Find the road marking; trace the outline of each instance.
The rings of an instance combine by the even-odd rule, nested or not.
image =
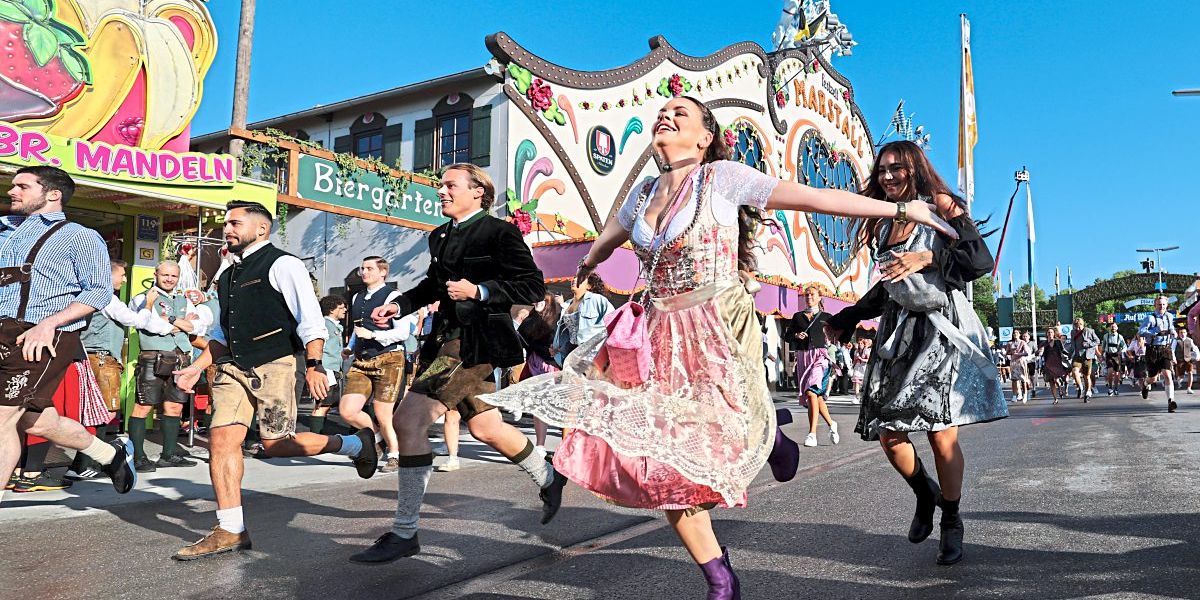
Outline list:
[[[572,559],[594,551],[600,550],[669,526],[662,517],[652,517],[640,523],[569,546],[454,583],[412,598],[411,600],[440,600],[460,597],[471,594],[491,593],[497,585]],[[881,453],[877,446],[871,446],[836,459],[799,469],[793,482],[805,477],[819,475]],[[772,480],[749,488],[748,495],[752,496],[783,484]]]

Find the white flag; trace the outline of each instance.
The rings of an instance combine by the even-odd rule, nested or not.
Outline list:
[[[974,195],[973,149],[977,142],[978,136],[970,42],[970,24],[965,14],[960,14],[961,27],[960,109],[958,151],[958,181],[959,189],[963,194],[968,206],[972,203]]]
[[[1034,212],[1031,193],[1028,182],[1026,182],[1027,196],[1027,215],[1028,239],[1030,243],[1036,243],[1035,229]]]

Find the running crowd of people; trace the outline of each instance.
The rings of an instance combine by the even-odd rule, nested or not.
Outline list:
[[[1002,375],[1010,380],[1013,390],[1009,402],[1026,403],[1035,395],[1039,377],[1049,392],[1052,404],[1057,404],[1072,394],[1086,404],[1097,394],[1096,382],[1102,379],[1105,396],[1117,396],[1124,384],[1147,400],[1155,384],[1160,384],[1166,397],[1168,413],[1178,409],[1174,394],[1179,389],[1190,395],[1194,393],[1194,379],[1200,360],[1200,350],[1185,326],[1179,325],[1174,315],[1168,311],[1170,300],[1165,295],[1154,298],[1155,310],[1144,317],[1140,324],[1133,325],[1131,335],[1122,334],[1116,321],[1108,323],[1106,332],[1100,336],[1080,318],[1076,318],[1069,329],[1057,324],[1046,328],[1044,339],[1035,343],[1029,330],[1014,332],[1014,338],[993,348],[994,359]]]
[[[1056,402],[1070,380],[1083,400],[1092,398],[1097,361],[1105,364],[1110,393],[1131,372],[1145,391],[1161,379],[1174,412],[1174,377],[1192,374],[1197,347],[1176,332],[1164,298],[1137,337],[1123,340],[1114,328],[1102,338],[1078,320],[1068,340],[1054,327],[1041,347],[1025,331],[993,362],[986,331],[963,293],[971,281],[991,271],[993,260],[962,200],[952,193],[917,144],[900,141],[883,146],[861,195],[782,181],[731,160],[715,117],[704,104],[686,96],[668,101],[651,129],[662,175],[632,190],[582,259],[567,298],[550,293],[517,227],[490,214],[497,190],[484,170],[469,163],[445,167],[437,194],[446,223],[429,232],[429,272],[408,290],[386,283],[392,267],[383,255],[363,257],[356,294],[318,298],[302,261],[269,242],[274,216],[260,204],[235,200],[228,204],[223,226],[228,258],[205,291],[180,288],[180,264],[162,261],[149,290],[121,303],[127,265],[109,258],[100,235],[65,218],[75,182],[55,167],[26,167],[13,178],[11,215],[0,218],[0,467],[9,490],[22,491],[22,435],[39,436],[75,453],[73,478],[108,477],[119,494],[132,490],[140,473],[196,465],[196,458],[178,442],[186,421],[207,431],[208,469],[217,503],[212,531],[173,554],[176,560],[193,560],[252,547],[241,494],[245,456],[284,457],[342,454],[361,478],[393,473],[397,488],[395,516],[384,534],[347,559],[380,564],[419,553],[420,512],[432,472],[457,470],[460,425],[530,477],[544,524],[556,518],[569,480],[618,506],[661,510],[709,585],[709,599],[741,598],[728,547],[720,544],[709,511],[746,505],[748,487],[765,465],[780,482],[796,476],[800,446],[780,429],[793,415],[773,402],[772,389],[794,389],[809,419],[803,446],[815,446],[821,420],[833,445],[842,435],[827,406],[831,394],[853,395],[859,411],[852,433],[874,443],[916,497],[907,539],[919,544],[940,528],[936,562],[947,566],[962,560],[965,526],[959,510],[966,471],[957,428],[1007,417],[1000,373],[1012,378],[1014,401],[1027,402],[1040,369]],[[880,279],[857,303],[827,313],[818,287],[804,289],[804,308],[784,323],[755,313],[755,228],[774,211],[806,211],[862,218],[859,240],[879,267]],[[646,288],[616,308],[596,269],[627,242],[639,257]],[[136,329],[135,401],[126,415],[120,397],[127,327]],[[80,374],[80,420],[65,417],[53,396],[69,371]],[[503,418],[498,408],[534,416],[534,440]],[[436,467],[429,430],[440,420],[448,457]],[[925,434],[935,468],[929,470],[909,438]],[[147,453],[151,415],[162,441],[157,458]],[[553,454],[545,448],[549,426],[561,428],[562,438]],[[303,423],[298,410],[307,395],[314,405]]]

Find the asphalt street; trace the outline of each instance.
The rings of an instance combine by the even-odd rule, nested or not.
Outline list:
[[[421,519],[422,554],[384,566],[355,565],[345,560],[388,529],[394,505],[394,478],[383,475],[360,481],[343,458],[248,460],[244,504],[254,550],[186,563],[173,562],[169,555],[216,524],[205,467],[161,470],[118,499],[106,482],[83,482],[64,492],[5,496],[0,509],[0,538],[7,549],[0,563],[0,598],[78,599],[89,598],[274,598],[699,599],[706,593],[702,577],[658,514],[612,507],[578,487],[568,486],[562,511],[549,526],[538,525],[540,507],[533,484],[514,467],[476,444],[467,444],[462,471],[434,474]],[[753,485],[749,508],[714,512],[715,527],[742,581],[744,598],[1200,598],[1200,474],[1200,396],[1178,395],[1180,412],[1168,415],[1163,391],[1157,389],[1147,401],[1129,391],[1115,398],[1101,396],[1086,404],[1073,398],[1052,406],[1045,395],[1012,409],[1011,418],[960,430],[968,467],[962,508],[966,524],[966,559],[953,567],[935,566],[937,534],[918,546],[904,538],[914,502],[911,492],[887,464],[877,444],[864,442],[851,432],[858,407],[838,403],[832,409],[843,430],[841,444],[833,446],[822,423],[817,448],[803,448],[800,476],[780,485],[765,470]],[[784,429],[798,441],[804,437],[798,423]],[[926,443],[918,448],[931,464]]]

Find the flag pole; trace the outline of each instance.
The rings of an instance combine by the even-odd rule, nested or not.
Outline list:
[[[1027,244],[1027,270],[1029,286],[1031,322],[1032,331],[1037,332],[1035,289],[1034,282],[1034,251],[1035,235],[1033,205],[1028,171],[1024,169],[1016,174],[1019,179],[1024,178],[1027,200],[1027,225],[1028,229]]]

